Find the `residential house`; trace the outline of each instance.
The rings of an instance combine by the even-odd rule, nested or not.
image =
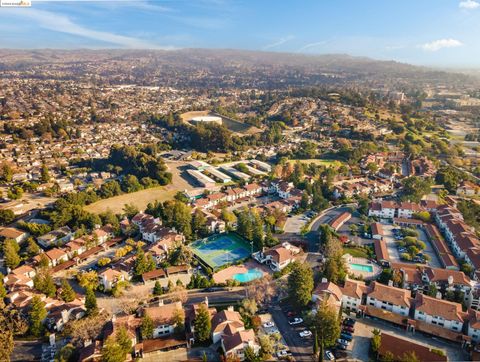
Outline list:
[[[125,280],[125,277],[123,273],[117,270],[110,268],[109,268],[104,271],[98,275],[99,279],[104,291],[110,291],[117,283]]]
[[[66,243],[71,240],[73,236],[73,232],[67,225],[58,229],[52,231],[44,235],[37,238],[38,243],[43,247],[46,248],[53,246],[57,246],[62,245]]]
[[[293,261],[295,261],[295,256],[301,252],[301,249],[287,242],[283,243],[275,246],[265,251],[260,251],[253,254],[252,253],[252,257],[260,263],[265,264],[270,266],[273,271],[280,271]]]
[[[153,338],[157,338],[167,336],[173,333],[177,324],[178,319],[182,317],[183,321],[185,317],[185,313],[181,302],[177,302],[168,304],[163,304],[163,301],[160,301],[161,305],[154,307],[147,307],[142,309],[142,315],[145,315],[149,317],[153,320],[154,326]]]
[[[224,353],[226,357],[236,357],[238,360],[243,361],[245,360],[245,348],[251,348],[256,355],[260,349],[260,345],[256,341],[254,330],[250,329],[248,330],[244,330],[238,331],[231,335],[226,335],[222,338],[221,343],[222,348]]]
[[[7,227],[3,228],[0,228],[0,238],[6,239],[10,239],[14,240],[19,244],[26,240],[29,236],[29,233],[19,229],[11,227]]]
[[[362,303],[363,295],[367,292],[367,287],[363,281],[352,280],[347,278],[345,281],[344,286],[339,288],[342,294],[342,307],[347,310],[357,312],[359,307]]]
[[[211,325],[212,337],[212,341],[214,344],[220,341],[225,336],[231,336],[240,331],[245,330],[244,323],[241,316],[238,312],[234,311],[233,307],[230,306],[225,310],[216,313],[212,318]]]

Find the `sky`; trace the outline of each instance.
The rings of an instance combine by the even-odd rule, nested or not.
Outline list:
[[[32,0],[32,6],[28,8],[0,7],[0,48],[60,48],[64,49],[91,48],[165,49],[170,50],[185,48],[218,48],[241,49],[312,54],[324,54],[339,53],[432,66],[445,67],[480,68],[480,0],[254,0],[100,0],[96,1],[74,0]]]

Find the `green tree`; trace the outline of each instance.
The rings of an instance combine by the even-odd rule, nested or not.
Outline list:
[[[3,181],[8,183],[12,181],[13,175],[13,170],[11,166],[8,163],[4,162],[0,170],[0,179]]]
[[[44,164],[43,164],[41,168],[41,178],[40,178],[43,183],[46,183],[50,181],[50,175],[48,167]]]
[[[21,260],[18,252],[20,248],[18,244],[15,240],[11,239],[6,239],[4,242],[3,249],[4,257],[6,266],[13,270],[15,268],[19,265]]]
[[[97,314],[98,313],[98,309],[97,302],[94,290],[92,288],[88,288],[86,289],[85,302],[86,314],[89,316],[93,316]]]
[[[35,242],[34,238],[30,237],[27,241],[27,253],[29,257],[33,257],[39,254],[40,250],[40,248],[36,242]]]
[[[141,247],[137,247],[137,256],[135,260],[134,268],[134,272],[136,276],[140,276],[144,273],[154,270],[156,266],[155,262],[150,254],[146,255]]]
[[[41,300],[39,296],[35,295],[32,299],[30,306],[30,310],[28,314],[29,318],[29,330],[31,334],[37,337],[41,336],[44,330],[43,322],[47,316],[47,312],[45,308],[45,304]]]
[[[163,294],[163,288],[158,280],[155,283],[153,290],[153,295],[158,296]]]
[[[197,311],[197,314],[194,320],[194,331],[196,338],[201,342],[205,342],[210,338],[211,326],[211,322],[209,313],[206,304],[202,303]]]
[[[314,285],[313,278],[313,274],[312,270],[308,264],[301,264],[297,262],[294,262],[291,267],[291,272],[288,277],[288,293],[290,301],[294,307],[299,310],[303,310],[307,305],[311,299],[313,289]]]
[[[245,361],[250,362],[256,362],[260,361],[260,359],[258,355],[255,352],[252,347],[248,346],[247,346],[244,351],[244,355]]]
[[[111,335],[106,340],[103,346],[102,351],[102,356],[101,358],[102,362],[120,362],[125,360],[125,354],[123,349],[121,345],[116,341],[115,336]]]
[[[121,326],[118,330],[115,337],[116,337],[116,341],[121,347],[123,351],[124,355],[125,355],[131,351],[132,347],[132,341],[125,326]]]
[[[148,315],[144,315],[142,319],[141,328],[141,333],[142,339],[149,339],[153,338],[154,326],[153,321]]]
[[[208,234],[207,229],[207,220],[204,213],[199,209],[196,209],[194,213],[192,219],[192,224],[191,228],[193,233],[194,233],[195,239],[198,238],[204,237]]]
[[[429,193],[431,189],[432,184],[431,180],[427,178],[423,178],[415,176],[411,176],[402,180],[403,191],[402,198],[404,200],[408,200],[414,202],[419,202],[423,196]]]
[[[9,224],[15,219],[15,215],[13,211],[8,209],[4,209],[0,210],[0,226]]]
[[[43,293],[52,299],[56,294],[56,287],[52,276],[49,269],[45,268],[39,268],[34,278],[33,277],[34,286],[37,290]]]
[[[2,305],[1,301],[5,298],[7,293],[5,288],[3,278],[4,280],[4,276],[1,272],[0,275],[0,305]]]
[[[61,287],[61,291],[60,295],[63,301],[67,302],[67,303],[72,301],[75,299],[76,295],[73,289],[67,279],[63,279],[62,282]]]
[[[7,193],[8,198],[9,198],[13,200],[17,200],[21,198],[22,198],[24,192],[22,188],[19,186],[14,186],[10,188]]]
[[[380,348],[381,344],[381,332],[380,330],[375,328],[372,332],[373,334],[371,341],[371,348],[373,353],[378,357],[378,352]]]
[[[340,323],[338,314],[336,310],[325,302],[319,305],[315,318],[315,326],[321,349],[323,352],[325,347],[330,347],[335,345],[336,341],[340,335]]]

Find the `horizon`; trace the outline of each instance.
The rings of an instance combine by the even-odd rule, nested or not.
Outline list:
[[[203,0],[198,2],[105,0],[90,1],[52,0],[40,1],[32,0],[31,7],[25,8],[0,7],[0,28],[4,35],[0,41],[0,48],[19,50],[97,50],[108,49],[167,50],[198,49],[254,51],[311,55],[346,55],[444,69],[480,70],[480,44],[474,35],[480,33],[480,2],[472,0],[450,0],[441,4],[434,0],[425,0],[420,3],[410,0],[399,3],[384,3],[379,0],[358,3],[352,0],[331,3],[303,2],[301,9],[291,1],[279,4],[269,1],[258,3],[224,0]]]

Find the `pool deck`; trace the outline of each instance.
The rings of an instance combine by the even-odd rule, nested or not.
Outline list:
[[[229,280],[232,280],[235,274],[246,273],[251,269],[257,269],[262,271],[264,276],[270,272],[269,268],[259,264],[252,261],[248,261],[241,265],[234,265],[226,268],[212,275],[212,277],[215,283],[225,283]]]
[[[356,276],[361,276],[364,280],[368,280],[376,278],[382,271],[382,268],[378,265],[364,258],[353,257],[349,254],[345,254],[344,257],[348,268],[348,272]],[[355,270],[350,267],[351,264],[367,265],[372,267],[372,272],[368,271],[363,271]]]

